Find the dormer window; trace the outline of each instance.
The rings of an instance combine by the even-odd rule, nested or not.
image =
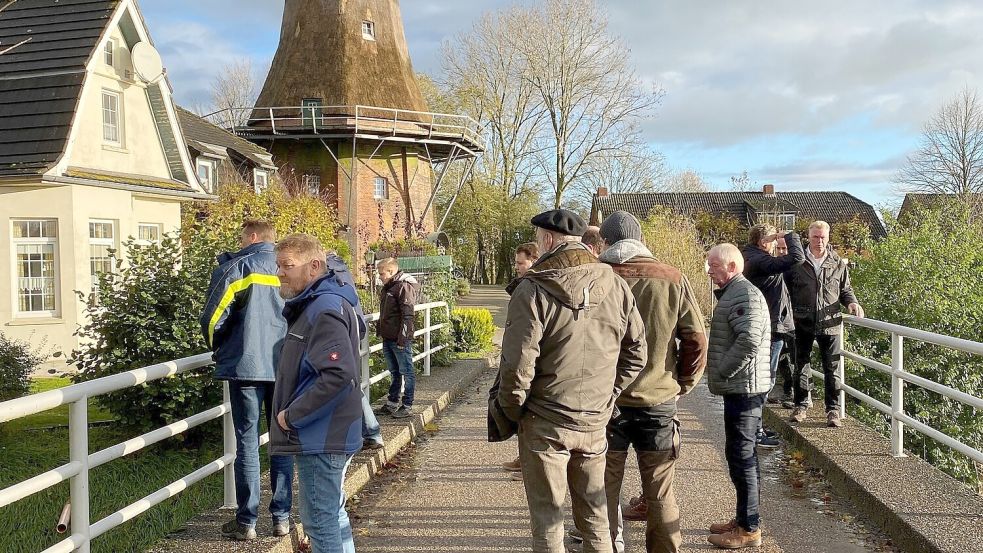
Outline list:
[[[104,63],[110,67],[114,67],[115,55],[115,42],[112,38],[106,41],[104,49]]]
[[[362,21],[362,33],[363,39],[375,41],[375,27],[374,22],[366,20]]]

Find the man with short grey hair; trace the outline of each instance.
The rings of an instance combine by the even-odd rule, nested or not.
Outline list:
[[[501,424],[492,439],[506,439],[510,432],[508,421],[518,424],[520,458],[533,535],[532,551],[536,553],[565,553],[563,526],[563,504],[568,490],[571,497],[575,524],[583,535],[585,553],[612,553],[604,481],[606,444],[605,430],[618,396],[646,364],[644,328],[628,285],[606,265],[599,263],[580,241],[586,225],[577,214],[560,209],[543,213],[531,219],[542,255],[512,291],[503,340],[498,389],[489,405],[489,419]]]

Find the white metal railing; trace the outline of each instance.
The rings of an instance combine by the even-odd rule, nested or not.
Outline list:
[[[841,355],[837,369],[840,380],[839,392],[840,417],[846,417],[845,395],[849,395],[891,419],[891,455],[898,457],[904,456],[904,429],[905,425],[922,434],[965,455],[976,462],[983,464],[983,452],[917,420],[905,412],[904,403],[905,384],[909,384],[934,392],[983,412],[983,399],[907,372],[904,365],[904,340],[907,338],[940,346],[962,352],[983,356],[983,343],[953,337],[876,320],[844,314],[840,330]],[[843,333],[845,323],[891,334],[891,364],[888,365],[847,350]],[[864,366],[889,375],[891,379],[891,404],[887,405],[848,385],[845,378],[845,359],[849,359]],[[813,370],[812,374],[822,379],[823,373]]]
[[[287,134],[301,132],[316,134],[329,134],[343,130],[376,134],[382,133],[394,136],[403,133],[424,135],[428,138],[459,139],[478,145],[482,145],[482,125],[468,116],[358,105],[340,106],[307,105],[299,106],[228,108],[203,117],[230,126],[233,133],[249,133],[261,130],[276,134]]]
[[[128,521],[218,471],[224,470],[224,507],[236,507],[233,467],[236,451],[228,383],[223,382],[223,404],[94,453],[89,453],[87,408],[91,398],[188,372],[212,365],[211,352],[150,366],[0,403],[0,424],[68,404],[69,408],[69,462],[58,467],[0,490],[0,508],[70,479],[71,535],[46,549],[42,553],[71,552],[89,553],[91,540]],[[89,473],[91,469],[128,455],[219,417],[223,418],[223,455],[182,478],[95,522],[90,521]],[[447,327],[449,323],[431,324],[431,311],[438,308],[449,309],[445,301],[416,305],[415,310],[424,312],[425,327],[415,332],[415,337],[423,336],[423,350],[413,361],[424,360],[424,375],[430,375],[431,354],[450,346],[446,343],[432,347],[432,332]],[[377,376],[369,376],[368,356],[382,348],[381,343],[369,348],[367,337],[361,344],[361,385],[363,390],[389,375],[388,370]],[[269,437],[268,432],[260,437],[260,446],[268,443]],[[366,316],[368,321],[378,321],[379,313]]]

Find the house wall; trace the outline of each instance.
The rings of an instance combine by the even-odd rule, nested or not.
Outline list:
[[[126,70],[132,72],[129,50],[117,28],[112,34],[116,41],[114,66],[105,65],[101,46],[97,48],[96,53],[89,65],[90,71],[83,89],[76,122],[78,128],[68,152],[67,166],[170,179],[171,175],[165,157],[144,85],[132,79],[125,79]],[[121,94],[122,146],[115,146],[103,140],[102,90],[114,91]]]
[[[129,235],[137,236],[139,223],[161,224],[164,232],[176,231],[180,225],[180,202],[174,199],[142,195],[128,191],[78,185],[56,185],[36,183],[31,185],[0,186],[0,223],[3,227],[0,243],[0,329],[5,335],[39,345],[44,338],[49,349],[67,354],[78,345],[78,339],[73,334],[84,321],[84,303],[78,300],[74,290],[89,292],[91,287],[88,222],[93,219],[112,220],[114,224],[117,248]],[[56,219],[58,231],[55,266],[57,285],[56,313],[55,317],[40,317],[16,314],[17,291],[15,257],[12,235],[12,220],[21,218]],[[63,359],[54,364],[63,367]]]

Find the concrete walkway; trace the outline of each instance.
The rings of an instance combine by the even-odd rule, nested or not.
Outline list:
[[[514,481],[499,466],[516,455],[516,441],[494,444],[486,442],[486,397],[493,375],[473,385],[432,427],[431,437],[419,439],[415,451],[400,461],[400,468],[362,490],[353,512],[358,552],[479,552],[528,551],[530,545],[529,516],[521,482]],[[798,466],[783,449],[761,454],[763,465],[762,513],[766,544],[758,551],[803,553],[893,551],[882,536],[869,531],[846,503],[834,497],[820,477]],[[711,550],[706,538],[708,524],[733,517],[734,494],[723,457],[722,402],[701,386],[680,402],[680,417],[683,427],[683,447],[677,468],[676,491],[681,503],[684,545],[686,551]],[[500,289],[476,287],[467,304],[494,307],[497,323],[504,315],[507,297]],[[643,552],[643,523],[631,522],[627,527],[628,552]],[[640,486],[636,467],[628,474],[625,495],[639,495]]]

